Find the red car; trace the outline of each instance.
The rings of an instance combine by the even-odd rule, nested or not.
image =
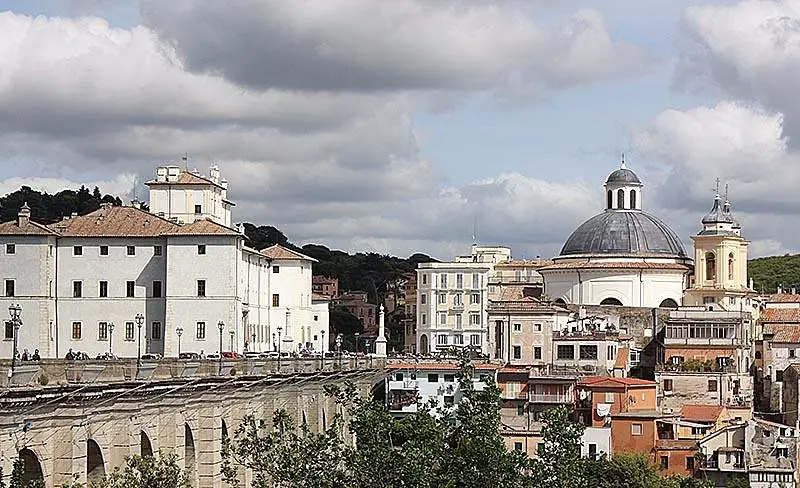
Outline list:
[[[243,359],[243,356],[237,352],[223,351],[222,354],[222,358],[225,359],[229,359],[238,360]]]

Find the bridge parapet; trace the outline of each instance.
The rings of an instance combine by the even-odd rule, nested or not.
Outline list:
[[[276,374],[309,373],[327,371],[353,371],[361,369],[384,369],[387,361],[380,358],[353,358],[331,359],[307,358],[239,360],[181,360],[167,358],[155,361],[144,361],[138,366],[136,359],[70,361],[62,359],[47,359],[18,363],[12,372],[10,359],[0,360],[0,370],[7,374],[0,374],[0,388],[63,386],[78,384],[130,382],[139,380],[154,381],[162,380],[246,376],[268,376]]]

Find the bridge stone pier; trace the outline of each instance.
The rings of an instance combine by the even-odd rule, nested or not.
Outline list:
[[[175,453],[194,487],[221,487],[222,438],[233,433],[246,415],[269,419],[276,410],[285,409],[298,425],[305,421],[312,431],[324,430],[337,412],[335,402],[324,395],[324,385],[352,381],[366,394],[383,378],[385,363],[380,360],[294,360],[274,360],[225,362],[164,360],[137,365],[135,361],[75,361],[49,360],[17,366],[12,376],[9,361],[0,361],[0,371],[8,371],[0,388],[0,464],[7,479],[11,472],[13,459],[23,459],[27,479],[42,479],[47,487],[57,487],[74,479],[84,483],[99,479],[123,464],[126,457],[134,454]],[[248,486],[250,476],[243,468],[240,473],[241,485]]]

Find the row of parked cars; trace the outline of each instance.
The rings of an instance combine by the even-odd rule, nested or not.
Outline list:
[[[320,351],[282,352],[273,351],[265,352],[246,352],[242,354],[234,351],[222,351],[222,359],[234,360],[251,359],[273,359],[284,358],[288,359],[297,358],[306,358],[310,359],[323,357]],[[373,357],[373,353],[342,351],[338,353],[334,351],[328,351],[324,353],[324,358],[334,359],[339,357],[339,353],[343,359]],[[180,360],[216,360],[220,359],[219,353],[215,353],[204,355],[194,352],[181,352],[179,356]],[[152,353],[142,354],[141,359],[145,361],[154,361],[164,359],[161,354]],[[97,359],[117,359],[116,356],[106,354],[104,355],[98,355]]]

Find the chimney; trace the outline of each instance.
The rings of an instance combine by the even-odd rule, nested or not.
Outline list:
[[[24,227],[28,225],[30,220],[31,211],[26,201],[19,210],[18,217],[18,227]]]

